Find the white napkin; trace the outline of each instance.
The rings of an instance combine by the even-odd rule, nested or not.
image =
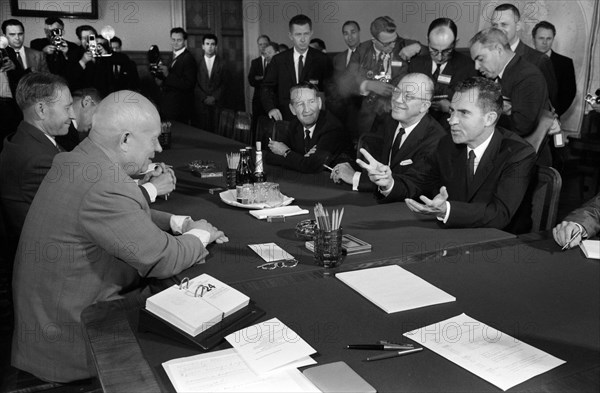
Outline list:
[[[250,210],[249,213],[258,219],[265,219],[270,216],[286,216],[284,217],[306,214],[310,213],[307,209],[302,209],[296,205],[292,206],[286,206],[268,209],[254,210]]]

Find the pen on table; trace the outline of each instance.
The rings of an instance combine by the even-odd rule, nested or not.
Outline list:
[[[571,237],[566,244],[562,247],[562,251],[563,251],[569,248],[571,242],[574,241],[577,236],[581,234],[581,231],[578,229]]]
[[[365,361],[373,361],[385,359],[390,358],[397,357],[417,352],[424,350],[421,346],[420,348],[416,348],[407,350],[381,354],[383,355],[378,355],[366,358]]]
[[[387,344],[355,344],[347,345],[347,349],[370,350],[391,350],[414,349],[414,346],[411,344],[394,344],[391,343]]]

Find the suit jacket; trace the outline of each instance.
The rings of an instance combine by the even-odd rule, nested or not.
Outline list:
[[[526,136],[534,131],[542,110],[548,108],[548,95],[545,80],[539,69],[516,54],[509,62],[506,67],[501,81],[502,95],[510,99],[512,107],[510,116],[502,114],[498,124],[502,127],[507,128],[521,136]]]
[[[27,47],[25,47],[25,52],[27,65],[27,69],[32,72],[36,72],[49,73],[48,67],[44,53]]]
[[[58,148],[47,138],[43,132],[29,123],[22,121],[19,125],[16,132],[8,136],[4,141],[4,147],[0,155],[0,194],[0,198],[8,224],[12,231],[18,235],[21,231],[29,208],[45,175],[51,167],[55,155],[59,153]]]
[[[194,88],[196,84],[197,72],[197,64],[192,54],[186,48],[177,58],[174,65],[171,58],[169,61],[169,74],[164,81],[162,85],[161,110],[161,116],[165,119],[179,120],[185,122],[189,119],[191,110],[193,108]]]
[[[546,82],[548,95],[553,107],[557,107],[558,97],[558,79],[553,64],[546,55],[528,46],[520,40],[514,52],[519,55],[527,61],[537,66],[542,73]]]
[[[265,73],[262,56],[259,56],[251,61],[250,69],[247,78],[249,83],[254,89],[252,101],[254,105],[255,102],[260,102],[260,92],[262,84],[262,80],[257,80],[256,77],[261,76],[264,78]]]
[[[311,147],[316,146],[316,152],[308,157],[304,157],[305,153],[304,148],[304,128],[297,118],[291,121],[288,128],[278,138],[279,141],[287,145],[291,150],[286,157],[281,156],[268,152],[266,158],[269,164],[282,166],[304,173],[313,173],[323,171],[323,164],[330,164],[336,157],[347,149],[344,145],[344,132],[340,121],[327,111],[322,110],[319,115],[310,143]]]
[[[389,165],[392,171],[396,175],[401,175],[405,173],[415,166],[422,165],[427,158],[436,151],[436,148],[440,140],[447,134],[437,121],[431,115],[426,114],[408,136],[396,154],[392,154],[392,160]],[[374,157],[380,162],[387,164],[390,156],[396,130],[398,128],[399,122],[388,115],[383,123],[379,123],[374,125],[372,132],[383,136],[382,149],[370,148],[365,148],[373,155],[372,151],[379,152]],[[361,170],[361,176],[358,191],[374,191],[376,187],[370,180],[367,171],[358,167],[353,164],[356,170]]]
[[[215,98],[217,105],[222,104],[222,99],[224,91],[224,87],[226,78],[224,63],[220,56],[215,55],[212,71],[210,76],[210,78],[204,57],[203,55],[198,65],[197,80],[194,91],[196,103],[201,104],[208,96],[212,96]]]
[[[572,104],[576,94],[577,89],[574,66],[571,58],[564,56],[553,51],[551,54],[550,58],[557,75],[561,75],[558,79],[558,99],[555,104],[556,113],[560,116],[566,112]]]
[[[138,91],[140,87],[140,82],[136,64],[124,53],[117,52],[113,52],[111,56],[96,58],[95,63],[89,62],[86,68],[89,80],[86,85],[92,86],[98,90],[103,97],[115,91],[126,90]]]
[[[199,239],[191,235],[172,236],[168,233],[171,214],[151,210],[135,182],[116,164],[91,139],[87,138],[74,151],[56,156],[50,175],[44,179],[34,200],[24,226],[15,263],[13,286],[16,325],[12,350],[12,365],[45,380],[65,382],[94,376],[86,360],[86,348],[80,332],[80,314],[85,307],[97,302],[112,300],[135,294],[143,277],[169,278],[206,257],[207,252]],[[50,326],[56,340],[28,339],[28,334],[37,327],[45,331]],[[26,250],[51,249],[57,253],[26,252]],[[97,168],[90,179],[90,167]]]
[[[513,226],[512,219],[521,219],[515,215],[523,200],[529,184],[536,158],[535,150],[524,140],[510,131],[497,127],[477,169],[472,184],[467,186],[467,146],[463,144],[454,144],[451,135],[446,135],[439,143],[436,154],[431,155],[424,166],[414,168],[403,175],[394,177],[394,186],[391,193],[380,201],[387,202],[400,201],[406,198],[418,199],[419,195],[436,196],[441,186],[446,186],[448,192],[450,205],[450,214],[445,227],[491,227],[501,229]]]
[[[48,68],[51,73],[67,77],[71,69],[70,65],[79,61],[81,56],[77,57],[79,53],[79,46],[71,41],[66,41],[68,47],[67,58],[65,56],[62,52],[57,50],[52,55],[45,54]],[[50,40],[45,37],[32,40],[30,44],[31,48],[42,52],[47,45],[51,45]]]
[[[593,237],[600,232],[600,193],[587,202],[580,208],[576,209],[565,217],[564,221],[571,221],[576,222],[583,226],[589,237]]]
[[[434,96],[445,96],[451,102],[456,86],[461,82],[469,77],[478,75],[475,69],[474,63],[469,57],[459,52],[454,51],[451,58],[447,63],[442,73],[442,78],[438,78],[434,83]],[[432,59],[428,52],[426,55],[421,55],[411,59],[408,68],[408,73],[422,73],[432,78]],[[447,131],[451,128],[448,123],[449,113],[434,110],[430,108],[430,113]],[[446,82],[446,77],[450,78],[449,82]]]
[[[261,87],[261,100],[266,113],[275,108],[280,110],[284,120],[292,120],[294,117],[289,108],[290,98],[290,88],[296,84],[296,66],[294,63],[294,48],[275,55],[267,68],[266,74]],[[303,72],[299,80],[311,82],[317,86],[322,93],[330,89],[329,83],[332,76],[332,66],[331,61],[327,55],[315,49],[309,47],[305,55]]]

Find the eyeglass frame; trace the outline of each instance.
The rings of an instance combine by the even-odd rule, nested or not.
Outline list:
[[[402,96],[404,101],[408,103],[409,102],[416,100],[420,100],[422,101],[429,102],[432,100],[424,98],[413,96],[412,95],[406,96],[403,94],[402,90],[395,86],[392,92],[392,100],[395,100]]]
[[[456,41],[454,41],[451,45],[451,46],[445,49],[441,50],[434,49],[432,48],[428,45],[429,52],[431,56],[437,56],[441,54],[443,58],[444,57],[450,55],[454,50],[455,49]]]
[[[377,42],[381,45],[383,49],[391,48],[391,49],[395,48],[396,41],[397,39],[395,38],[394,40],[387,43],[384,43],[378,39],[374,37],[372,37],[372,41],[376,41]]]
[[[265,270],[273,270],[277,268],[292,268],[298,265],[298,260],[294,259],[291,259],[287,260],[282,260],[264,263],[264,264],[258,266],[256,267]]]

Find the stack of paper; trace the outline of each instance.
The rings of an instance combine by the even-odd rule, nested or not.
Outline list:
[[[594,259],[600,259],[600,240],[585,240],[580,243],[580,247],[584,253],[587,258]]]
[[[249,297],[205,273],[188,282],[182,285],[175,285],[151,297],[146,300],[146,309],[190,335],[195,336],[219,322],[224,318],[241,309],[249,304]]]
[[[415,275],[396,265],[340,273],[336,274],[336,277],[388,313],[398,312],[443,303],[455,301],[456,297],[452,296]]]
[[[255,217],[259,219],[265,219],[270,216],[283,216],[285,217],[306,214],[310,213],[306,209],[302,209],[296,205],[291,206],[286,206],[268,209],[254,210],[250,210],[249,213]]]
[[[247,246],[258,254],[261,258],[267,262],[284,261],[290,261],[295,260],[295,258],[275,243],[265,243],[261,244],[252,244]]]
[[[564,363],[564,361],[529,345],[472,318],[463,314],[411,332],[405,333],[404,336],[408,337],[480,377],[502,389],[506,390],[535,376],[548,371]]]

